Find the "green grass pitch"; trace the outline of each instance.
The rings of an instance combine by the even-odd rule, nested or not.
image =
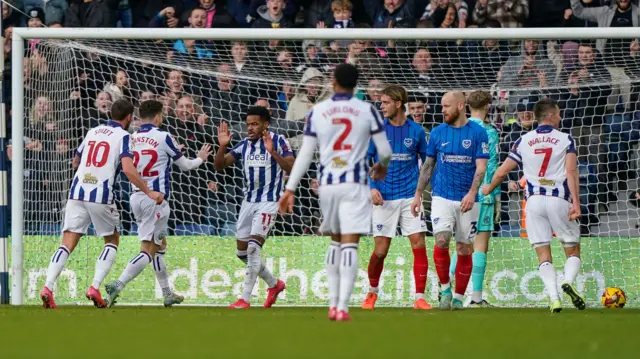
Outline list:
[[[552,314],[544,309],[469,309],[453,312],[444,312],[436,310],[419,312],[411,309],[377,309],[371,312],[352,309],[353,322],[344,323],[328,322],[325,308],[273,308],[269,310],[254,308],[244,311],[206,307],[121,307],[100,310],[90,307],[67,307],[49,311],[37,307],[0,307],[0,358],[110,358],[154,358],[190,359],[195,358],[320,358],[327,359],[350,358],[474,358],[544,359],[629,358],[640,358],[640,310],[620,310],[588,309],[582,313],[568,307],[560,314]]]

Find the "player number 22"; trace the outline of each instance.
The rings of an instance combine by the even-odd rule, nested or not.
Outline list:
[[[151,171],[151,170],[157,161],[158,155],[156,150],[143,150],[139,153],[134,151],[134,166],[137,168],[141,155],[145,156],[149,156],[150,158],[147,164],[143,170],[141,174],[144,177],[153,177],[158,176],[159,172],[157,171]]]
[[[543,161],[538,174],[539,177],[544,177],[546,173],[547,169],[552,153],[552,149],[550,148],[543,148],[541,149],[535,149],[534,152],[536,154],[544,154],[544,156]]]
[[[352,124],[350,119],[344,118],[336,118],[338,119],[333,119],[332,124],[335,125],[344,125],[345,127],[341,134],[337,139],[332,149],[338,151],[343,150],[352,150],[352,144],[344,144],[344,142],[350,133],[352,129]]]

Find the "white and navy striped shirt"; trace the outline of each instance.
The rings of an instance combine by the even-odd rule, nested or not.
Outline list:
[[[90,130],[77,150],[76,155],[82,159],[74,177],[70,190],[69,199],[106,204],[112,204],[114,200],[113,186],[118,170],[121,158],[126,157],[133,158],[133,144],[129,133],[121,127],[119,123],[110,120],[106,125],[101,125]]]
[[[519,163],[523,169],[526,184],[525,193],[527,198],[533,195],[541,195],[559,197],[569,201],[571,197],[567,179],[566,166],[566,153],[576,153],[575,142],[571,136],[559,131],[548,125],[542,125],[535,130],[528,132],[516,141],[509,155],[511,159]]]
[[[320,186],[344,183],[353,183],[368,184],[368,165],[366,159],[371,135],[384,130],[383,122],[375,108],[370,104],[346,94],[336,94],[331,98],[317,104],[307,116],[305,135],[317,137],[320,156],[318,172],[318,181]]]
[[[152,124],[143,124],[139,130],[133,134],[133,141],[135,146],[134,157],[134,161],[138,171],[150,190],[163,193],[165,199],[169,199],[170,191],[171,167],[171,162],[179,160],[182,156],[177,143],[167,132],[158,128]],[[133,191],[139,190],[136,186],[132,184]]]
[[[266,151],[262,137],[254,141],[246,138],[239,143],[229,152],[235,159],[243,161],[243,168],[245,184],[244,190],[246,202],[278,202],[284,189],[284,172],[273,157]],[[274,149],[280,156],[285,157],[294,155],[288,142],[283,136],[270,132],[269,133],[273,141]]]

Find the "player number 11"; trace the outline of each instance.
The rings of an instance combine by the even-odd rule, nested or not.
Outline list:
[[[535,149],[534,152],[536,154],[544,154],[544,156],[542,164],[540,168],[538,176],[540,177],[544,177],[546,173],[547,169],[551,156],[552,152],[552,148],[544,148],[540,149]]]

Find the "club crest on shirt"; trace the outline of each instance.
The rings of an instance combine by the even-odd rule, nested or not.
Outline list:
[[[383,228],[383,224],[378,224],[377,223],[376,228],[378,232],[382,231]]]
[[[408,148],[410,148],[411,147],[413,143],[413,139],[411,138],[405,138],[403,142],[404,142],[404,145]]]
[[[462,141],[462,145],[465,149],[469,149],[471,147],[472,141],[467,139],[466,139]]]
[[[437,217],[435,218],[432,219],[432,220],[434,224],[437,224],[439,220],[439,218]]]

